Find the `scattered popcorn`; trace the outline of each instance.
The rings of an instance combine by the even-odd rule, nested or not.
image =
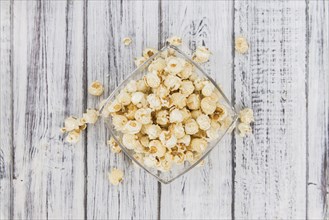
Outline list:
[[[109,180],[112,185],[117,185],[123,181],[123,175],[124,175],[122,171],[116,168],[115,169],[114,167],[108,175]]]
[[[171,45],[176,46],[180,46],[182,43],[182,38],[177,36],[173,36],[173,37],[167,39],[167,42]]]
[[[249,108],[246,108],[242,110],[239,113],[239,117],[241,122],[244,123],[249,124],[254,121],[253,110]]]
[[[247,41],[244,37],[239,37],[235,39],[235,50],[239,53],[243,54],[247,52],[249,47]]]
[[[66,126],[62,129],[66,132],[74,130],[79,129],[80,123],[78,119],[74,117],[71,116],[66,119],[65,118],[64,126]]]
[[[102,95],[104,91],[104,87],[103,86],[100,82],[96,81],[95,81],[93,82],[92,82],[88,89],[89,94],[93,95],[94,96],[98,96]]]
[[[85,121],[85,123],[95,124],[98,119],[99,114],[97,110],[93,109],[87,109],[87,112],[83,114],[83,118]]]
[[[67,142],[70,143],[74,144],[78,142],[80,138],[80,131],[72,130],[74,131],[70,131],[67,136],[66,139]]]
[[[194,53],[192,58],[195,62],[200,63],[204,63],[208,61],[210,57],[211,53],[208,48],[204,47],[205,46],[200,46],[196,49],[195,53]]]
[[[240,123],[239,125],[238,123],[237,129],[238,127],[239,134],[241,137],[245,137],[245,136],[250,134],[252,133],[252,129],[250,125],[245,123]]]
[[[127,37],[123,38],[122,42],[123,42],[125,46],[127,46],[131,44],[132,42],[132,41],[130,37]]]
[[[109,141],[108,139],[107,145],[108,144],[109,145],[112,152],[115,153],[120,153],[121,151],[121,149],[119,145],[112,136]]]

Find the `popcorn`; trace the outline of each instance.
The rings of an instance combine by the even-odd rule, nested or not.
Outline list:
[[[107,143],[110,147],[112,152],[115,153],[119,153],[121,152],[121,148],[120,148],[118,143],[117,143],[113,137],[111,137],[110,140],[109,139]]]
[[[108,105],[110,106],[107,106],[107,110],[111,113],[114,113],[120,111],[122,107],[121,103],[120,103],[116,100],[113,101],[113,102]]]
[[[167,65],[164,70],[174,75],[178,74],[180,72],[184,69],[185,63],[186,61],[184,59],[176,57],[170,57],[166,58]]]
[[[69,132],[66,138],[66,141],[69,143],[75,144],[76,143],[79,141],[80,131],[73,130]]]
[[[183,138],[178,139],[177,143],[180,144],[184,144],[185,146],[189,146],[189,145],[191,141],[191,136],[186,134],[182,137]]]
[[[131,103],[125,108],[126,111],[124,115],[127,119],[131,120],[135,119],[135,114],[137,110],[137,106]]]
[[[187,108],[183,108],[180,110],[183,116],[183,123],[187,121],[187,120],[191,118],[191,114],[189,110]]]
[[[200,78],[196,78],[194,81],[195,90],[197,91],[201,91],[203,88],[205,84],[205,80]]]
[[[176,139],[175,135],[171,134],[170,131],[162,131],[159,136],[159,138],[162,144],[169,148],[170,148],[174,147],[177,143],[177,137]]]
[[[132,134],[123,134],[122,141],[123,145],[128,149],[133,150],[135,148],[137,148],[141,146],[141,144],[138,140],[138,137],[136,135]]]
[[[135,117],[136,121],[140,123],[145,125],[146,124],[150,124],[152,121],[151,114],[152,110],[149,108],[140,108],[142,109],[138,109],[135,113]]]
[[[167,42],[171,45],[176,46],[180,46],[182,43],[182,38],[177,36],[173,36],[173,37],[167,39]]]
[[[247,52],[249,47],[247,42],[245,38],[243,37],[239,37],[235,39],[235,49],[237,52],[242,54]]]
[[[193,162],[194,164],[194,156],[192,152],[191,151],[187,151],[185,154],[185,159],[192,164]]]
[[[146,125],[145,128],[145,132],[151,140],[154,139],[158,138],[160,134],[162,131],[162,130],[159,125],[151,124],[153,125]]]
[[[166,86],[162,85],[160,85],[156,90],[156,92],[155,92],[158,97],[161,98],[165,98],[169,95],[170,91],[169,90]]]
[[[196,110],[200,108],[200,96],[197,94],[191,94],[187,99],[186,104],[188,108],[192,110]]]
[[[97,120],[99,115],[98,111],[93,109],[87,109],[87,112],[83,114],[83,118],[85,122],[85,123],[89,123],[93,124],[96,123]]]
[[[192,82],[187,80],[185,80],[181,82],[180,90],[182,94],[183,94],[187,96],[188,96],[193,93],[194,89],[194,86]]]
[[[205,114],[201,114],[197,119],[196,121],[198,124],[200,129],[204,130],[208,130],[211,126],[211,122],[210,118],[206,115]]]
[[[149,143],[150,153],[153,154],[155,156],[160,157],[164,156],[166,152],[166,146],[165,148],[159,140],[153,140]]]
[[[156,123],[160,125],[167,125],[169,121],[169,114],[167,110],[162,110],[156,113]]]
[[[189,119],[185,124],[185,130],[186,134],[192,135],[198,132],[199,128],[198,123],[193,119]]]
[[[239,113],[239,117],[241,122],[248,124],[249,124],[254,121],[253,110],[249,108],[246,108],[242,110]]]
[[[250,125],[245,123],[239,123],[237,127],[239,131],[239,135],[242,137],[246,137],[244,136],[248,135],[252,133],[252,129]]]
[[[137,59],[136,57],[134,62],[137,68],[138,67],[140,66],[147,61],[147,58],[143,57],[138,57]]]
[[[71,116],[67,118],[66,117],[64,124],[65,127],[64,128],[65,131],[70,131],[74,130],[79,129],[80,122],[79,121],[77,118]]]
[[[112,122],[113,124],[115,129],[119,131],[123,131],[124,127],[128,121],[128,120],[125,116],[121,115],[112,115]]]
[[[94,96],[98,96],[102,95],[104,91],[104,87],[103,86],[100,82],[96,81],[95,81],[93,82],[92,82],[88,89],[89,94],[93,95]]]
[[[194,110],[192,111],[191,112],[191,117],[196,120],[198,116],[200,116],[202,113],[202,111],[198,110]]]
[[[118,102],[122,104],[124,106],[126,106],[130,104],[131,102],[131,95],[127,92],[123,91],[121,92],[120,92],[117,98]]]
[[[184,65],[184,67],[182,71],[178,73],[177,72],[177,76],[178,76],[182,79],[187,79],[192,76],[194,72],[194,68],[192,64],[188,62],[185,62]],[[190,79],[190,80],[194,81],[191,79]]]
[[[148,167],[153,167],[156,165],[156,161],[155,158],[151,157],[144,157],[143,160],[144,164]]]
[[[149,72],[153,72],[153,71],[157,72],[161,72],[165,69],[166,65],[166,61],[162,58],[158,58],[153,61],[152,62],[149,66],[148,69]]]
[[[141,131],[142,125],[140,122],[133,120],[131,120],[129,121],[124,125],[123,132],[129,134],[135,134],[139,133],[140,129]]]
[[[149,141],[150,143],[149,138],[148,136],[143,136],[139,138],[140,142],[143,147],[148,147],[149,145]]]
[[[185,107],[186,105],[186,95],[182,94],[178,92],[177,93],[173,93],[171,96],[171,100],[170,98],[172,104],[177,107],[181,109]]]
[[[151,94],[147,96],[147,100],[151,109],[156,110],[160,110],[161,108],[161,102],[159,96],[158,98],[155,94]]]
[[[175,91],[175,90],[179,89],[179,88],[181,84],[181,79],[179,77],[172,75],[168,75],[164,81],[164,85],[171,91]]]
[[[161,81],[156,72],[151,72],[147,73],[144,79],[145,79],[145,81],[146,85],[147,85],[152,88],[156,88],[159,87]]]
[[[218,103],[217,104],[216,109],[214,115],[215,119],[220,121],[221,120],[222,120],[227,117],[228,113],[226,107]]]
[[[206,133],[208,138],[207,139],[209,142],[217,139],[218,137],[219,139],[219,130],[217,129],[211,128],[207,130]]]
[[[158,52],[159,51],[153,48],[145,48],[143,51],[143,57],[148,58],[149,58]]]
[[[131,101],[134,105],[137,105],[144,102],[145,100],[145,94],[141,92],[134,92],[133,94],[132,92]]]
[[[127,46],[131,44],[132,42],[131,38],[129,37],[125,37],[125,39],[124,37],[122,41],[125,46]]]
[[[204,152],[207,147],[208,144],[206,140],[199,138],[194,138],[191,140],[191,144],[190,145],[193,150],[199,153],[200,153]]]
[[[207,114],[211,114],[215,112],[216,108],[216,102],[214,102],[210,97],[206,97],[201,100],[201,108],[203,112]]]
[[[139,92],[146,93],[149,89],[149,88],[143,79],[138,80],[136,83],[138,93]]]
[[[205,82],[203,87],[202,90],[202,94],[205,96],[211,96],[211,95],[213,92],[215,88],[215,87],[210,81],[206,81],[208,82]]]
[[[180,110],[179,109],[175,109],[171,111],[169,117],[170,124],[171,123],[178,123],[183,121],[183,116]]]
[[[117,185],[123,181],[123,175],[124,175],[122,171],[116,168],[115,169],[114,167],[108,175],[109,180],[112,185]]]
[[[183,126],[182,123],[176,123],[178,124],[173,124],[169,126],[169,131],[173,134],[179,139],[179,138],[183,138],[185,134],[185,131]]]
[[[133,80],[129,81],[129,82],[126,86],[126,88],[127,92],[132,93],[137,91],[137,82],[134,80]]]
[[[204,63],[208,61],[210,57],[211,53],[208,48],[207,48],[203,46],[198,46],[196,50],[192,57],[192,59],[196,62],[200,63]]]

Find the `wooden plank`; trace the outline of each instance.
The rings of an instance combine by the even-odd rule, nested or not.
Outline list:
[[[236,137],[235,152],[235,169],[234,214],[236,219],[304,219],[306,215],[306,98],[305,90],[306,67],[306,13],[306,6],[304,1],[235,1],[235,36],[245,36],[251,47],[246,55],[235,54],[235,102],[238,108],[245,105],[253,108],[256,120],[253,127],[254,136],[244,139]]]
[[[215,79],[222,85],[224,91],[230,99],[231,91],[231,84],[233,68],[232,44],[233,24],[233,2],[229,1],[207,1],[207,3],[195,1],[162,1],[162,27],[164,35],[161,41],[165,41],[168,36],[177,35],[182,37],[185,45],[183,49],[190,52],[198,46],[204,45],[210,48],[213,54],[209,63],[203,65],[204,69]],[[228,219],[232,218],[231,214],[232,196],[232,165],[231,138],[230,135],[224,139],[225,140],[216,147],[206,159],[206,164],[203,168],[198,167],[186,174],[169,185],[162,185],[161,195],[161,218],[166,219]]]
[[[308,27],[309,53],[308,60],[309,64],[308,79],[308,159],[309,166],[308,171],[308,183],[307,187],[308,191],[308,219],[329,219],[329,214],[328,209],[329,199],[328,195],[329,189],[329,165],[328,161],[329,155],[329,70],[329,1],[309,1],[308,5],[309,7]]]
[[[97,98],[88,96],[88,107],[93,107],[98,106],[100,99],[107,97],[121,81],[125,79],[134,68],[133,62],[133,58],[142,54],[142,48],[148,46],[157,47],[158,43],[158,1],[147,1],[143,2],[137,1],[89,1],[87,13],[88,25],[88,84],[95,80],[103,82],[105,86],[105,93],[102,98]],[[103,123],[103,121],[93,128],[88,130],[88,141],[87,154],[88,158],[87,219],[155,219],[158,215],[158,183],[154,178],[140,169],[134,167],[127,157],[122,154],[116,155],[110,151],[106,144],[106,140],[109,138]],[[112,167],[117,167],[123,170],[125,174],[123,183],[118,186],[111,186],[106,175]],[[129,46],[123,46],[122,39],[127,36],[132,37],[133,43]]]
[[[12,116],[13,118],[12,109],[12,72],[11,45],[12,41],[11,34],[12,25],[11,20],[11,16],[12,10],[10,1],[1,1],[0,4],[0,66],[1,70],[0,85],[0,199],[0,219],[10,219],[12,213],[11,204],[12,196],[11,198],[12,172]]]
[[[63,143],[59,128],[63,126],[64,118],[69,115],[82,115],[83,101],[83,2],[77,1],[68,2],[62,1],[35,1],[31,2],[23,1],[14,1],[14,44],[13,48],[14,58],[14,141],[14,201],[13,206],[14,212],[13,219],[44,219],[49,218],[66,219],[71,218],[80,219],[84,218],[84,140],[75,146]]]

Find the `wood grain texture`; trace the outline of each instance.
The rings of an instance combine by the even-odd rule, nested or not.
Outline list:
[[[95,80],[98,80],[104,83],[106,90],[102,98],[105,98],[114,90],[116,86],[128,76],[134,69],[133,58],[137,56],[141,56],[142,49],[147,46],[156,48],[158,45],[158,1],[147,1],[143,2],[135,1],[90,1],[87,6],[88,54],[88,84]],[[156,219],[158,215],[158,183],[155,178],[144,172],[144,171],[133,166],[130,160],[121,153],[119,155],[112,153],[106,145],[106,141],[109,137],[103,123],[101,123],[93,129],[88,130],[88,145],[87,149],[88,161],[87,215],[88,219]],[[114,186],[110,185],[107,176],[108,171],[116,167],[124,171],[125,177],[123,183],[118,186]],[[93,107],[98,105],[100,99],[88,96],[88,107]],[[122,39],[127,36],[131,37],[133,42],[130,46],[126,46],[122,43]]]
[[[13,191],[14,203],[14,214],[11,218],[20,219],[46,219],[51,218],[64,219],[71,218],[80,219],[84,217],[84,140],[75,146],[63,144],[62,135],[58,129],[63,126],[63,118],[69,115],[78,115],[82,113],[83,96],[82,85],[83,43],[83,2],[52,1],[48,2],[38,1],[29,2],[23,1],[15,1],[13,6],[14,10],[14,45],[13,49],[14,75],[14,170]]]
[[[10,2],[1,2],[0,3],[0,66],[1,70],[0,85],[0,219],[9,219],[11,215],[12,209],[11,201],[12,199],[11,194],[12,186],[12,116],[13,118],[12,109],[12,64],[11,53],[12,33],[11,31],[12,27],[11,18],[12,8]]]
[[[204,4],[204,2],[190,1],[176,1],[175,3],[168,1],[163,1],[161,6],[162,14],[162,18],[163,42],[168,37],[175,35],[181,36],[184,41],[183,51],[192,52],[198,46],[204,45],[210,48],[213,54],[209,62],[203,65],[204,69],[215,79],[221,84],[226,94],[230,99],[231,89],[231,83],[233,67],[232,47],[233,19],[233,2],[225,1],[210,1]],[[232,170],[231,139],[229,134],[211,153],[206,159],[206,163],[204,167],[198,167],[186,174],[169,185],[162,185],[161,196],[161,219],[229,219],[233,216],[231,215],[232,195]]]
[[[235,205],[234,210],[236,219],[304,219],[306,215],[306,99],[305,89],[306,69],[306,4],[302,1],[235,1],[235,36],[245,36],[251,46],[246,55],[235,54],[235,72],[234,76],[235,94],[235,102],[238,108],[245,105],[253,108],[256,120],[253,126],[253,136],[243,140],[237,136],[235,140],[235,188],[234,195]]]
[[[328,195],[329,191],[329,134],[329,1],[309,1],[308,6],[309,7],[308,32],[309,49],[308,64],[309,69],[308,74],[308,160],[309,162],[307,187],[308,191],[308,219],[329,219],[328,205],[329,201]]]

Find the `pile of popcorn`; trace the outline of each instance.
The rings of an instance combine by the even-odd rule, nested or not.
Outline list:
[[[200,158],[210,142],[218,138],[221,131],[226,130],[231,124],[233,120],[226,107],[220,103],[221,94],[210,81],[197,75],[192,64],[186,60],[176,56],[174,50],[168,49],[152,61],[147,68],[147,72],[143,78],[129,81],[113,102],[106,105],[101,113],[104,118],[111,117],[114,128],[121,133],[120,140],[125,147],[134,151],[134,158],[140,163],[164,172],[169,171],[175,165],[182,165],[186,161],[192,164]],[[87,109],[81,118],[71,116],[67,118],[61,131],[67,133],[66,141],[70,143],[78,143],[81,132],[90,124],[95,124],[100,114],[96,109]],[[251,133],[250,123],[254,121],[252,109],[245,109],[240,112],[239,118],[241,123],[237,126],[241,137]],[[211,53],[208,48],[200,45],[192,55],[192,59],[198,63],[204,63],[209,60]],[[140,66],[158,51],[153,48],[145,48],[142,56],[135,59],[135,65]],[[118,185],[123,179],[123,172],[114,167],[109,174],[109,181],[114,185]],[[102,96],[104,89],[103,85],[95,80],[88,88],[88,93],[94,96]],[[248,49],[248,44],[244,38],[237,38],[235,48],[238,53],[245,53]],[[112,136],[107,143],[110,147],[111,151],[115,153],[121,153],[121,148]],[[174,36],[166,40],[170,45],[181,46],[182,38]],[[132,41],[128,36],[122,40],[125,46],[129,46]],[[106,100],[101,103],[102,107]]]
[[[197,75],[192,64],[182,58],[175,56],[175,52],[169,49],[162,52],[160,56],[154,59],[147,68],[147,72],[142,79],[130,80],[113,101],[103,108],[102,116],[111,117],[114,128],[122,134],[121,141],[126,148],[134,151],[134,158],[142,164],[148,167],[152,167],[164,172],[170,170],[174,164],[181,165],[186,161],[193,163],[198,160],[207,149],[208,143],[218,138],[221,130],[227,129],[232,124],[232,119],[226,107],[220,103],[221,94],[210,81]],[[207,48],[203,47],[197,49],[192,58],[198,62],[206,62],[211,54]],[[147,47],[143,52],[143,56],[135,60],[137,66],[144,62],[140,60],[147,59],[159,51]],[[121,150],[112,137],[109,143],[113,152],[117,152]]]

